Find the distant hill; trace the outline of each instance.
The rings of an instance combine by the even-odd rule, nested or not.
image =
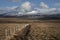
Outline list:
[[[17,16],[18,15],[5,15],[8,13],[3,13],[5,14],[0,14],[0,17],[5,18],[15,18],[26,19],[36,19],[40,20],[41,19],[46,20],[44,19],[48,20],[46,19],[52,20],[50,19],[60,20],[60,14],[56,14],[46,15],[40,15],[40,13],[38,14],[31,14],[27,15],[29,14]]]

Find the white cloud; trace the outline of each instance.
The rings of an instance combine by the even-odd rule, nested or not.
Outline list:
[[[21,9],[24,11],[30,11],[31,9],[31,3],[29,2],[25,2],[21,5]]]
[[[55,13],[54,10],[56,10],[56,8],[49,8],[48,5],[47,5],[43,2],[40,3],[40,8],[34,8],[34,10],[32,10],[32,3],[28,2],[26,2],[22,3],[19,7],[17,6],[8,7],[4,8],[0,8],[0,13],[5,13],[10,12],[9,16],[10,14],[13,15],[11,14],[16,15],[17,14],[18,15],[31,14],[38,14],[36,13],[45,14],[51,14]],[[51,13],[48,12],[53,11]],[[60,12],[60,9],[59,10]]]
[[[14,9],[18,7],[19,6],[14,6],[10,7],[5,7],[5,9]]]
[[[56,8],[49,8],[48,5],[47,5],[43,2],[40,3],[40,8],[34,8],[34,10],[30,11],[32,7],[30,2],[26,2],[21,5],[22,10],[21,8],[22,12],[22,13],[31,14],[38,14],[36,13],[47,14],[47,13],[50,14],[48,12],[56,10]]]
[[[47,9],[35,8],[37,9],[30,11],[32,12],[27,12],[27,14],[39,14],[37,13],[44,14],[54,14],[52,13],[48,13],[52,11],[53,12],[57,9],[55,8],[51,8]]]
[[[51,14],[48,12],[56,10],[56,8],[49,8],[48,5],[47,5],[43,2],[40,3],[40,8],[33,8],[38,12],[36,13],[47,14]]]
[[[52,10],[52,12],[56,10],[56,8],[47,8],[49,9],[41,8],[36,8],[34,9],[38,12],[36,13],[45,14],[52,14],[48,12],[51,12]]]
[[[18,7],[17,6],[14,6],[10,7],[0,8],[0,14],[9,12],[14,11],[16,10],[14,9]]]
[[[26,13],[29,14],[37,14],[39,12],[34,10],[33,11]]]
[[[47,9],[45,8],[50,8],[43,2],[40,3],[40,8]]]

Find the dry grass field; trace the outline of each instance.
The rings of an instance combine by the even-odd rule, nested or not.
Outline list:
[[[14,29],[14,27],[18,26],[18,29],[20,29],[25,26],[24,25],[29,24],[31,25],[30,32],[29,32],[29,35],[26,37],[27,39],[24,39],[24,40],[60,40],[60,20],[43,20],[43,21],[42,20],[20,20],[20,19],[11,19],[11,18],[9,19],[0,18],[0,40],[1,40],[6,37],[3,37],[3,36],[6,32],[4,31],[5,29],[11,28],[11,29]],[[12,33],[11,34],[13,34],[13,30],[11,30]],[[8,33],[9,33],[9,32]],[[9,35],[10,35],[10,34]]]

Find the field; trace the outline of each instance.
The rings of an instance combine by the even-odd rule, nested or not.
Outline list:
[[[30,31],[28,35],[29,36],[25,36],[24,40],[60,40],[60,20],[21,20],[16,18],[12,19],[14,18],[0,18],[0,40],[3,40],[1,39],[6,38],[2,36],[4,36],[4,33],[6,37],[7,33],[6,35],[6,31],[3,30],[7,29],[8,31],[8,28],[11,28],[10,32],[11,31],[11,33],[7,35],[9,35],[13,34],[13,32],[14,30],[11,29],[13,29],[17,26],[18,26],[18,29],[16,30],[20,29],[18,30],[22,30],[22,29],[26,24],[30,24],[31,26]],[[7,32],[9,33],[9,31]],[[14,40],[14,38],[12,39]],[[7,37],[7,38],[8,38],[9,37]],[[15,32],[16,32],[16,31],[15,31]]]

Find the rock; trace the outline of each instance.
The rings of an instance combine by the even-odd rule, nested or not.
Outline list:
[[[26,24],[24,28],[13,35],[13,38],[9,39],[12,40],[28,40],[28,36],[30,31],[31,25],[27,24],[27,26]]]

